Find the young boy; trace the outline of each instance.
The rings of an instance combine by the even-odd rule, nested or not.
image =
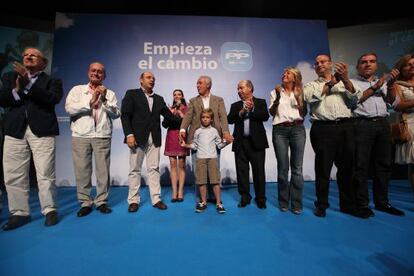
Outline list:
[[[199,186],[201,201],[197,203],[195,211],[199,213],[203,212],[207,207],[207,187],[208,179],[213,187],[213,191],[216,199],[216,209],[219,214],[223,214],[226,212],[221,201],[221,193],[219,184],[220,180],[220,173],[218,168],[217,153],[217,147],[220,149],[226,146],[228,143],[222,140],[218,133],[217,129],[211,126],[214,116],[212,109],[208,108],[203,110],[200,117],[202,126],[196,130],[194,136],[192,144],[186,144],[183,142],[181,146],[197,150],[196,157],[197,157],[196,164],[196,184]]]

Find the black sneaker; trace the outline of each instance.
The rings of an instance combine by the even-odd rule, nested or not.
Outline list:
[[[205,212],[203,211],[207,208],[207,204],[202,202],[198,202],[196,205],[195,212],[200,213]]]
[[[227,212],[226,211],[223,205],[224,204],[219,204],[217,205],[216,206],[216,210],[219,214],[223,214]]]

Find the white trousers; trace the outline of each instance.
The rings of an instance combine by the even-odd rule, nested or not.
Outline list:
[[[28,125],[23,139],[17,139],[10,136],[5,136],[3,161],[5,185],[7,190],[8,196],[9,210],[11,215],[18,215],[25,216],[30,215],[29,198],[29,190],[30,188],[29,179],[30,159],[32,154],[35,167],[38,184],[41,209],[42,214],[45,215],[49,212],[57,209],[57,200],[55,166],[55,151],[56,147],[55,136],[39,137],[33,134]]]
[[[159,172],[160,151],[160,147],[156,147],[153,143],[151,135],[150,134],[147,144],[141,148],[139,147],[134,150],[130,150],[130,158],[129,163],[130,163],[128,179],[129,183],[128,204],[135,203],[140,203],[140,191],[139,191],[141,184],[141,171],[144,158],[146,158],[146,164],[148,176],[148,182],[147,184],[149,188],[152,206],[161,200],[160,171]]]

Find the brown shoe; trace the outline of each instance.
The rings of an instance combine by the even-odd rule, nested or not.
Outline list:
[[[129,204],[128,208],[128,212],[137,212],[139,208],[139,205],[136,203],[133,203]]]
[[[31,221],[31,217],[29,216],[11,215],[8,220],[7,223],[2,226],[2,229],[5,231],[12,230],[22,226],[30,222]]]
[[[165,205],[162,201],[158,201],[157,203],[152,206],[161,210],[165,210],[167,209],[167,205]]]
[[[58,213],[55,211],[51,211],[47,213],[46,216],[45,223],[44,221],[45,226],[52,226],[57,224],[58,222]]]

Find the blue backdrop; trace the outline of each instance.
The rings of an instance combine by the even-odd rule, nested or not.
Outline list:
[[[255,96],[269,101],[270,92],[280,80],[284,68],[288,66],[298,66],[302,72],[305,83],[316,78],[312,66],[315,55],[329,52],[326,21],[277,19],[211,17],[136,15],[61,14],[57,13],[52,73],[63,79],[65,94],[75,85],[87,83],[87,68],[92,61],[99,61],[105,64],[107,71],[106,86],[116,92],[119,105],[126,90],[140,86],[138,76],[145,70],[151,70],[156,78],[155,92],[163,96],[168,104],[172,101],[172,91],[176,88],[182,88],[187,100],[197,95],[196,82],[199,75],[208,75],[213,79],[212,93],[223,97],[228,111],[232,102],[239,100],[236,89],[237,83],[243,79],[251,79],[255,87]],[[71,134],[67,115],[64,110],[64,100],[58,108],[61,132],[58,142],[57,169],[58,185],[74,185],[74,178],[72,166],[70,139]],[[112,157],[111,172],[114,184],[126,185],[128,166],[128,148],[122,143],[123,135],[120,120],[116,120],[112,146]],[[235,182],[234,157],[230,146],[222,150],[221,169],[222,177]],[[266,153],[266,173],[267,181],[275,181],[277,176],[276,163],[273,146]],[[305,179],[313,179],[313,152],[308,141],[305,152]],[[168,164],[168,159],[162,156],[161,160],[162,174]],[[269,142],[271,142],[271,120],[266,123]],[[164,175],[166,182],[169,178]]]

